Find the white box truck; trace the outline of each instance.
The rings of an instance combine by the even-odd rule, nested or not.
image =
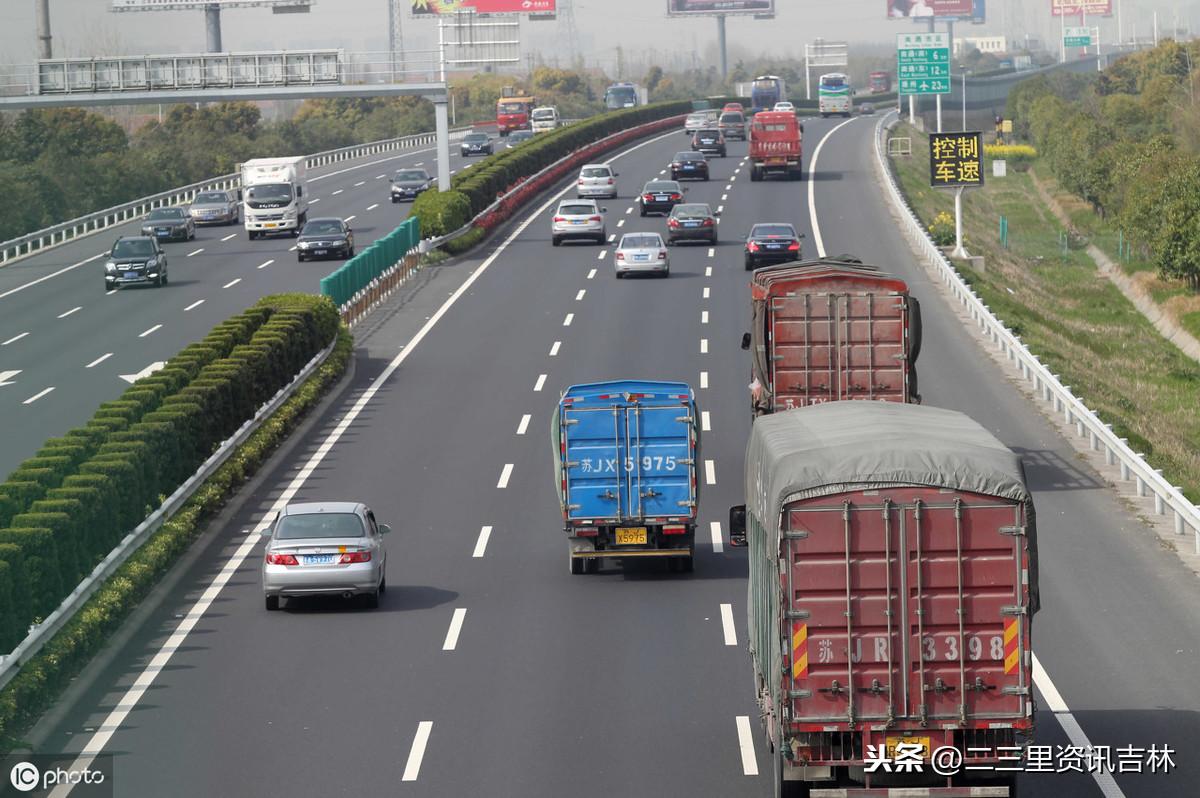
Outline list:
[[[297,235],[307,220],[306,159],[303,155],[290,157],[253,159],[241,164],[241,177],[244,226],[250,239],[282,232]]]

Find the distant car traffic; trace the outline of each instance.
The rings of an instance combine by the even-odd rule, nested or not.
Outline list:
[[[797,232],[794,226],[788,223],[760,223],[753,225],[746,239],[744,250],[744,264],[747,271],[766,264],[797,261],[801,259],[801,245],[800,240],[805,235]]]
[[[168,259],[154,236],[122,236],[117,239],[109,253],[105,265],[105,290],[110,291],[127,285],[142,284],[150,284],[159,287],[168,284]]]
[[[788,101],[781,101],[774,104],[772,111],[787,111],[794,112],[795,108],[794,104]]]
[[[718,124],[718,128],[727,140],[732,138],[742,140],[746,140],[746,122],[744,114],[739,111],[729,111],[721,114]]]
[[[684,132],[690,135],[701,129],[712,126],[718,120],[718,112],[714,110],[706,110],[689,113],[685,120],[684,128]]]
[[[668,214],[674,206],[682,202],[685,189],[675,180],[651,180],[645,184],[639,197],[640,215],[644,217],[651,213],[659,213]]]
[[[606,223],[603,215],[608,210],[598,206],[595,200],[577,199],[561,201],[552,219],[552,246],[560,246],[563,241],[574,239],[589,239],[601,244],[605,243],[607,239]]]
[[[516,130],[509,134],[507,138],[506,148],[511,149],[519,144],[529,140],[533,138],[535,134],[532,130]]]
[[[261,571],[266,610],[279,610],[281,599],[308,596],[363,597],[370,608],[377,607],[381,594],[386,592],[386,550],[381,537],[391,531],[389,525],[377,523],[372,511],[365,504],[348,502],[292,503],[280,511],[264,535],[268,538]]]
[[[195,237],[195,224],[190,214],[180,207],[165,207],[152,210],[141,225],[141,234],[145,236],[151,236],[161,241],[190,240]]]
[[[868,102],[860,103],[859,108],[860,115],[872,115],[875,109],[872,103]]]
[[[692,140],[692,147],[695,151],[706,154],[715,154],[721,157],[726,157],[726,142],[724,136],[719,128],[704,128],[694,134]]]
[[[465,135],[460,145],[460,152],[461,156],[466,157],[473,155],[491,155],[494,151],[494,146],[492,141],[486,133],[480,132],[470,132]]]
[[[685,177],[709,180],[709,164],[703,153],[693,151],[677,152],[673,158],[670,168],[672,180],[678,180]]]
[[[239,220],[240,201],[237,197],[236,192],[227,190],[199,192],[188,206],[188,212],[195,224],[237,224]]]
[[[677,241],[696,240],[706,241],[714,245],[718,243],[717,218],[719,214],[714,212],[707,203],[685,203],[674,206],[668,217],[668,245],[674,245]]]
[[[724,105],[722,111],[723,113],[730,112],[744,113],[744,106],[739,102],[731,102]]]
[[[297,260],[302,261],[318,258],[335,257],[346,259],[354,256],[355,248],[353,232],[348,223],[339,218],[316,218],[308,221],[301,230],[297,242]]]
[[[615,276],[619,279],[630,273],[654,273],[669,277],[669,255],[660,234],[652,232],[636,232],[623,234],[614,253],[614,264]]]
[[[433,184],[433,179],[425,169],[421,168],[398,169],[389,180],[391,184],[390,189],[391,203],[397,203],[403,200],[414,200],[422,192],[429,189]]]
[[[619,195],[615,177],[619,175],[611,166],[604,164],[588,164],[583,166],[577,179],[576,194],[579,198],[588,197],[598,197],[615,198]]]
[[[558,127],[560,122],[557,109],[552,106],[534,108],[531,114],[531,128],[533,132],[542,132],[554,130]]]

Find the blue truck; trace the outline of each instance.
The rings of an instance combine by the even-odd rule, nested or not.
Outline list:
[[[664,558],[673,572],[693,571],[695,527],[698,501],[699,423],[694,391],[684,382],[624,380],[574,385],[563,391],[552,424],[556,484],[568,546],[571,574],[595,573],[604,559]]]

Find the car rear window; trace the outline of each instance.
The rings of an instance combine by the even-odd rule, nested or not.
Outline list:
[[[281,517],[276,526],[274,537],[280,540],[293,540],[327,538],[356,538],[364,536],[364,529],[360,519],[355,513],[310,513]]]
[[[662,246],[661,238],[656,234],[643,234],[639,235],[628,235],[623,238],[619,248],[624,249],[657,248]]]
[[[563,205],[559,207],[559,213],[566,215],[587,215],[594,214],[598,212],[594,206],[586,204],[574,204],[570,205]]]
[[[784,225],[760,225],[752,229],[752,237],[782,236],[783,237],[794,237],[795,233],[791,227]]]
[[[581,171],[581,176],[589,178],[608,177],[611,175],[611,170],[606,167],[589,167],[591,168],[586,168]]]
[[[651,181],[645,185],[644,191],[661,193],[664,192],[676,192],[679,190],[677,184],[673,182],[663,181]]]
[[[673,215],[678,216],[707,216],[711,215],[711,211],[708,205],[704,204],[686,204],[682,205],[677,205],[673,211]]]
[[[720,122],[725,123],[731,123],[740,124],[744,122],[744,118],[742,114],[738,113],[726,113],[721,116]]]

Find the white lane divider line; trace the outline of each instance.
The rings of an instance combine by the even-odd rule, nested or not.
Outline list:
[[[531,414],[524,414],[518,426],[516,434],[522,436],[526,434],[531,418]]]
[[[703,287],[702,295],[704,299],[710,298],[710,287]]]
[[[473,558],[482,558],[484,554],[493,529],[492,525],[486,525],[481,527],[480,533],[472,555]]]
[[[561,341],[555,341],[552,346],[549,352],[549,357],[555,357],[558,353],[561,346]]]
[[[1038,689],[1046,700],[1046,704],[1054,714],[1056,720],[1074,745],[1088,751],[1093,750],[1090,741],[1040,662],[1035,652],[1032,656],[1033,679]],[[1092,774],[1104,798],[1124,798],[1124,794],[1110,773],[1102,770]]]
[[[724,209],[724,205],[718,205],[717,212],[719,213],[723,213]],[[719,225],[720,220],[718,219],[717,221]]]
[[[0,294],[0,299],[21,291],[62,274],[73,270],[103,257],[107,257],[108,253],[107,251],[95,255],[79,262],[70,265],[44,276],[8,290]]]
[[[415,165],[416,167],[420,167],[424,165],[425,162],[421,161],[423,162],[416,162]],[[384,177],[384,175],[379,175],[380,178]]]
[[[664,170],[660,170],[659,175],[661,176],[666,174],[666,169],[662,169]]]
[[[732,187],[731,185],[727,184],[725,188],[725,191],[730,191]]]
[[[190,310],[194,309],[204,303],[207,300],[200,299],[184,308],[184,312],[190,311]]]
[[[316,199],[312,199],[309,201],[309,205],[318,203],[322,200],[319,198],[314,198]]]
[[[90,363],[84,367],[90,369],[112,357],[114,353],[106,353]]]
[[[711,258],[715,256],[715,248],[710,247],[707,252],[707,256]]]
[[[568,313],[565,317],[562,326],[567,327],[571,326],[574,317],[574,313]]]
[[[721,197],[721,202],[727,201],[728,197],[728,193],[723,193]]]
[[[106,296],[110,296],[116,293],[118,289],[113,288],[115,289],[110,290],[105,293]]]
[[[192,257],[204,251],[203,246],[187,254],[185,257]]]
[[[754,749],[754,744],[748,715],[736,716],[737,732],[744,776],[757,776],[759,772]]]
[[[543,388],[547,378],[547,374],[540,374],[535,384],[534,389],[535,392],[540,392]]]
[[[837,130],[853,121],[851,117],[829,130],[822,138],[815,149],[810,160],[808,186],[808,200],[811,226],[813,231],[813,236],[816,246],[818,257],[825,257],[826,253],[817,218],[815,202],[815,183],[813,176],[816,172],[819,155],[825,143]]]
[[[239,234],[236,233],[232,233],[220,239],[221,242],[226,242],[234,238]]]
[[[608,243],[613,243],[615,240],[615,234],[610,234],[607,239]]]
[[[258,266],[257,265],[257,269],[263,269],[274,263],[274,259],[269,259]]]
[[[237,278],[224,285],[223,288],[227,289],[232,287],[240,282],[241,282],[241,278]]]
[[[700,374],[700,389],[708,389],[709,385],[708,372],[703,370]]]
[[[619,228],[623,227],[625,223],[625,219],[620,219],[619,221],[618,219],[617,227]]]
[[[355,215],[351,215],[346,217],[345,216],[344,222],[348,222],[352,221],[358,217]]]
[[[734,173],[735,174],[736,174],[740,173],[741,169],[741,168],[740,164],[739,166],[735,168]]]
[[[730,185],[731,184],[736,181],[737,177],[736,175],[729,177],[730,181]]]
[[[700,354],[708,354],[708,338],[702,338],[700,342]]]
[[[586,289],[580,289],[575,297],[575,301],[582,301],[586,294]]]
[[[379,203],[376,203],[371,205],[366,208],[367,211],[371,211],[379,207]]]
[[[360,181],[356,183],[355,182],[354,187],[360,187],[364,185],[365,185],[365,181]]]
[[[709,311],[703,310],[701,316],[701,324],[709,324]]]
[[[418,726],[401,780],[409,782],[417,780],[431,731],[433,721],[420,721]]]
[[[731,604],[725,603],[721,603],[720,610],[724,642],[728,646],[737,646],[736,631],[733,617]]]
[[[598,253],[598,260],[604,260],[607,254],[607,250],[602,250],[602,251]]]
[[[376,181],[377,180],[382,179],[386,177],[386,174],[382,174],[375,176]],[[417,164],[418,166],[422,164]]]
[[[506,489],[510,480],[514,466],[515,465],[510,463],[504,465],[502,472],[497,484],[497,489]]]
[[[23,404],[28,405],[33,403],[55,390],[55,387],[49,387],[29,398],[24,400]]]
[[[720,522],[710,522],[710,533],[713,551],[715,553],[723,553],[723,536]]]
[[[711,420],[710,411],[702,411],[702,431],[707,432],[711,431]]]
[[[298,249],[298,245],[292,245],[294,246],[290,247],[288,251],[291,252],[295,251]]]
[[[16,342],[28,336],[30,333],[27,331],[19,334],[3,342],[0,346],[6,346]]]
[[[705,469],[706,485],[716,485],[715,470],[715,464],[713,459],[705,459]]]
[[[712,275],[712,266],[708,266],[705,270],[705,277],[711,277]]]
[[[597,272],[597,268],[592,268],[589,272],[587,276],[588,280],[594,279],[595,276]]]
[[[627,215],[631,214],[633,210],[633,209],[632,205],[626,209],[625,214]]]
[[[455,608],[442,648],[443,651],[452,651],[456,649],[459,636],[465,619],[466,608]]]
[[[160,323],[155,325],[150,328],[139,334],[138,338],[143,338],[149,335],[162,328],[163,324]]]
[[[335,196],[339,195],[344,192],[344,189],[339,189],[339,190],[332,191],[331,196]]]

